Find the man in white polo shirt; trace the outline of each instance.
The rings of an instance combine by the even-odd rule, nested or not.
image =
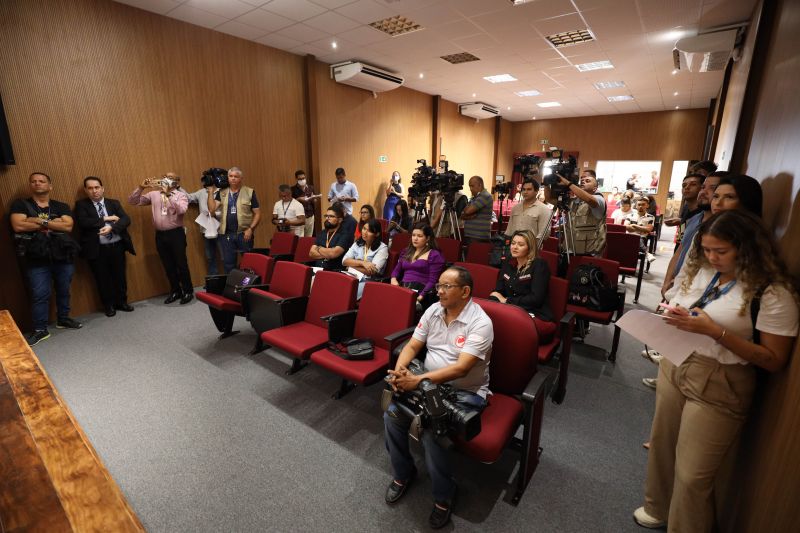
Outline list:
[[[305,219],[305,210],[302,204],[297,200],[292,197],[291,187],[285,184],[279,186],[279,199],[274,205],[272,223],[276,225],[279,232],[293,232],[299,237],[303,237],[304,233]]]
[[[486,406],[489,389],[489,366],[493,337],[493,327],[490,319],[477,303],[472,300],[473,282],[468,270],[455,266],[443,271],[436,288],[440,300],[424,313],[411,339],[401,351],[395,369],[389,371],[391,386],[397,393],[415,390],[424,378],[436,384],[448,383],[457,389],[457,402],[460,408],[480,411]],[[417,472],[409,449],[408,432],[411,421],[392,402],[384,414],[386,444],[390,455],[394,478],[387,490],[385,499],[388,504],[395,504],[404,494]],[[434,506],[428,522],[436,530],[448,524],[453,509],[456,487],[453,477],[449,452],[440,445],[431,431],[423,431],[421,440],[425,449],[426,467],[431,478]],[[413,375],[407,367],[426,345],[425,374]]]

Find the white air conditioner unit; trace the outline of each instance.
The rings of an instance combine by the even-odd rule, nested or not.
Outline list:
[[[331,76],[336,82],[349,85],[370,91],[374,93],[387,91],[398,88],[403,85],[404,79],[396,74],[360,62],[352,61],[331,65]]]
[[[704,34],[678,40],[673,51],[673,59],[675,69],[693,72],[707,72],[724,70],[734,48],[738,30],[730,30]]]
[[[487,104],[478,102],[476,103],[467,103],[459,105],[459,113],[462,115],[480,120],[500,116],[500,110]]]

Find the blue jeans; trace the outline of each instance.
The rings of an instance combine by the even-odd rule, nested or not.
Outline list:
[[[253,246],[253,238],[249,241],[245,241],[243,231],[235,234],[229,234],[221,235],[218,239],[222,253],[224,270],[226,274],[237,266],[238,253],[245,253],[250,251]]]
[[[394,478],[399,481],[405,481],[411,478],[415,470],[414,461],[410,452],[408,430],[412,420],[398,410],[396,404],[392,403],[384,414],[385,438],[386,446],[390,456]],[[442,502],[450,502],[455,494],[456,485],[453,479],[450,452],[442,447],[436,440],[433,432],[426,428],[422,433],[421,441],[424,449],[426,466],[432,481],[432,491],[435,501]],[[457,404],[462,408],[481,410],[486,406],[486,400],[477,394],[466,391],[460,390],[457,393]],[[397,414],[396,418],[390,414]]]
[[[207,275],[218,275],[217,261],[220,254],[219,252],[218,239],[214,238],[210,239],[204,237],[204,248],[207,265]]]
[[[48,265],[32,267],[28,267],[27,273],[31,294],[33,327],[34,331],[48,330],[49,302],[51,294],[51,283],[55,283],[57,310],[57,315],[59,319],[68,317],[70,310],[70,285],[75,269],[74,264],[56,263]]]

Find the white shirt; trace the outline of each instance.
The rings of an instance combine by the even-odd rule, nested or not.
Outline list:
[[[447,325],[444,320],[445,309],[437,302],[427,309],[414,331],[413,337],[427,346],[427,354],[425,358],[425,369],[435,370],[455,364],[460,353],[467,353],[479,359],[466,376],[450,382],[454,387],[475,393],[484,398],[491,393],[489,389],[489,367],[493,338],[493,328],[491,320],[479,305],[470,299],[457,318]]]
[[[527,208],[524,207],[524,202],[520,202],[512,207],[508,226],[506,230],[506,235],[513,235],[514,232],[522,230],[531,230],[539,242],[548,232],[548,223],[552,212],[553,211],[537,200],[533,205]]]
[[[305,216],[305,210],[302,204],[294,198],[287,202],[280,200],[274,203],[273,215],[277,215],[278,219],[295,219],[301,216]],[[300,225],[296,226],[290,226],[291,230],[300,237],[304,237],[304,225]]]
[[[774,284],[767,288],[761,298],[760,308],[756,323],[756,327],[760,332],[792,337],[798,335],[798,310],[792,294],[782,286]],[[744,286],[738,281],[728,292],[705,306],[704,310],[712,319],[729,333],[733,333],[751,341],[753,337],[753,331],[750,313],[750,304],[744,302],[743,293]],[[683,293],[681,286],[685,276],[685,269],[676,277],[674,285],[667,293],[671,305],[679,304],[687,308],[701,298],[716,271],[710,267],[704,267],[697,273],[687,293]],[[700,354],[715,359],[724,364],[747,364],[749,363],[720,344],[715,344],[710,353]],[[676,335],[681,333],[676,328]],[[744,312],[740,313],[743,305]]]
[[[629,215],[636,212],[632,209],[630,209],[626,212],[621,209],[622,208],[618,208],[611,214],[610,218],[613,218],[615,224],[623,224]]]
[[[388,247],[382,241],[376,250],[367,249],[365,254],[365,245],[359,245],[358,242],[354,242],[353,244],[342,258],[343,262],[346,259],[365,260],[374,264],[378,270],[377,277],[382,274],[388,258]]]

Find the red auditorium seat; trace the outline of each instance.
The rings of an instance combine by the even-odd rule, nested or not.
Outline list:
[[[465,262],[485,265],[489,265],[489,256],[493,248],[493,243],[489,242],[488,243],[482,242],[471,242],[468,246],[465,259]]]
[[[625,225],[621,224],[608,224],[606,225],[607,229],[607,233],[627,233],[627,231]]]
[[[311,292],[306,305],[306,300],[302,298],[290,298],[276,301],[254,293],[250,298],[262,300],[259,304],[259,310],[266,306],[281,307],[279,311],[283,317],[283,325],[260,333],[261,349],[264,345],[274,347],[286,353],[294,358],[292,366],[288,373],[293,373],[304,367],[311,353],[326,345],[328,338],[328,327],[322,317],[355,309],[358,282],[354,277],[338,272],[321,271],[316,274]]]
[[[216,328],[221,332],[220,339],[225,338],[239,332],[232,329],[235,316],[247,316],[248,312],[246,305],[246,294],[252,287],[243,287],[232,292],[237,295],[238,299],[231,298],[224,296],[228,275],[207,276],[205,290],[197,293],[198,300],[207,304]],[[250,269],[260,277],[260,284],[254,287],[264,286],[270,282],[273,270],[274,258],[265,255],[254,253],[244,253],[240,262],[239,269]]]
[[[489,298],[490,293],[495,290],[499,273],[499,269],[491,266],[480,264],[465,262],[459,262],[454,265],[463,267],[469,271],[473,279],[473,296],[485,299]]]
[[[381,226],[381,231],[382,241],[388,244],[389,234],[389,221],[385,219],[381,218],[377,218],[377,219]]]
[[[446,263],[454,263],[461,260],[461,241],[453,238],[437,238],[436,243],[444,257]]]
[[[272,238],[269,251],[269,255],[273,257],[277,260],[291,260],[295,252],[298,240],[297,235],[292,232],[275,232]]]
[[[548,291],[548,301],[556,324],[556,328],[541,326],[539,319],[534,318],[534,322],[537,322],[537,331],[543,332],[549,329],[548,333],[539,335],[538,359],[540,363],[550,364],[558,355],[558,378],[555,390],[552,395],[554,402],[560,404],[565,396],[573,331],[575,322],[575,313],[567,311],[567,301],[569,290],[569,281],[551,275]]]
[[[529,315],[521,307],[485,300],[475,299],[492,320],[494,331],[494,339],[490,366],[490,389],[493,393],[481,415],[481,432],[468,442],[456,439],[456,447],[468,456],[484,463],[493,463],[500,459],[504,450],[508,446],[520,452],[520,465],[515,484],[516,488],[512,501],[516,505],[523,494],[538,464],[541,451],[539,447],[544,401],[554,376],[547,372],[537,372],[538,335]],[[523,429],[521,438],[514,437],[521,425]]]
[[[335,327],[334,322],[352,320],[355,315],[351,338],[371,338],[374,343],[374,358],[370,360],[349,361],[337,356],[326,348],[315,351],[310,356],[311,362],[343,378],[339,390],[332,396],[338,400],[358,384],[368,385],[382,380],[391,364],[390,355],[399,344],[410,336],[413,330],[409,329],[414,320],[416,293],[406,288],[380,283],[366,283],[358,311],[352,311],[333,316],[329,328]]]
[[[542,245],[541,249],[546,251],[558,254],[559,250],[559,241],[557,237],[551,237],[546,238]]]
[[[315,244],[316,238],[314,237],[300,237],[298,240],[293,259],[293,261],[297,263],[308,264],[315,262],[315,260],[311,258],[309,254],[311,247]]]
[[[607,233],[606,240],[605,258],[619,262],[619,270],[623,284],[626,276],[636,276],[637,280],[636,290],[634,296],[633,302],[637,304],[641,286],[644,270],[645,255],[640,251],[640,239],[638,235],[629,233]]]
[[[558,272],[559,254],[557,253],[542,250],[538,253],[539,257],[547,262],[551,275],[552,276],[557,276]]]
[[[389,249],[390,253],[394,252],[398,253],[402,253],[406,249],[410,243],[411,233],[396,233],[392,238],[391,245]]]

